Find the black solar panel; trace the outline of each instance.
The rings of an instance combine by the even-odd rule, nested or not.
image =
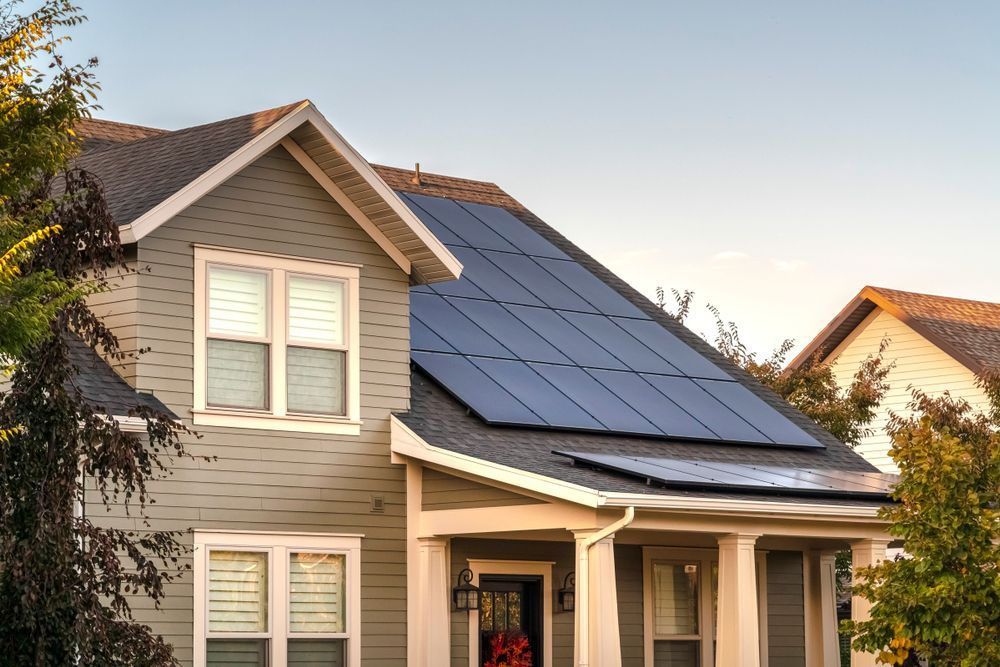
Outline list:
[[[413,361],[488,423],[554,427],[650,436],[802,447],[823,447],[820,443],[652,319],[632,303],[504,208],[404,193],[403,198],[465,266],[460,280],[411,289]]]
[[[723,487],[728,490],[785,495],[800,495],[822,497],[846,497],[870,500],[884,500],[889,494],[898,477],[891,474],[768,466],[723,462],[708,462],[665,458],[579,452],[553,452],[569,458],[576,464],[621,473],[670,488],[690,490]]]

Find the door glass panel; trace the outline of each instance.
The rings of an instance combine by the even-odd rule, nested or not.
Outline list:
[[[493,594],[490,592],[481,592],[480,622],[482,630],[489,631],[493,630]]]
[[[494,630],[500,631],[507,628],[507,614],[506,595],[503,593],[494,593]]]
[[[521,630],[521,597],[519,592],[509,592],[507,595],[507,607],[508,615],[507,630]]]

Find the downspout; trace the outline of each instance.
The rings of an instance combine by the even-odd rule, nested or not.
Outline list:
[[[579,560],[576,577],[578,583],[577,604],[579,611],[579,632],[578,667],[589,667],[589,637],[590,633],[589,620],[589,550],[597,543],[631,524],[635,517],[635,506],[628,506],[623,517],[583,540],[580,544]]]

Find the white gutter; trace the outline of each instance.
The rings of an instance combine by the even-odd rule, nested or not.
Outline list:
[[[577,594],[577,604],[579,611],[579,628],[578,667],[589,667],[589,637],[590,633],[589,620],[589,550],[597,543],[631,524],[635,517],[635,507],[628,506],[623,517],[588,537],[580,543],[576,576],[578,589]]]

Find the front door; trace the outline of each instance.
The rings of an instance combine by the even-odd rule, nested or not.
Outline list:
[[[491,667],[497,663],[498,653],[506,651],[507,656],[526,654],[522,649],[526,646],[530,653],[530,660],[522,663],[513,663],[527,667],[542,667],[541,618],[542,614],[541,577],[482,575],[480,579],[481,600],[480,609],[480,666]]]

